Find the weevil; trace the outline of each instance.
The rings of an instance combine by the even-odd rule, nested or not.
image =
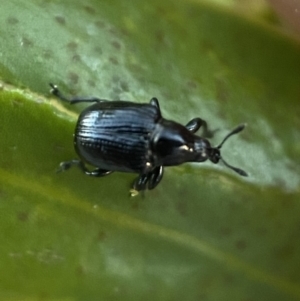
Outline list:
[[[64,101],[73,104],[84,102],[93,104],[82,111],[77,122],[74,135],[74,147],[79,158],[60,163],[59,171],[64,171],[73,166],[77,166],[87,175],[97,177],[106,176],[116,171],[139,174],[132,186],[132,193],[148,189],[154,189],[163,179],[164,167],[179,165],[186,162],[203,162],[208,160],[216,164],[220,162],[242,176],[248,176],[245,171],[229,164],[222,158],[220,149],[229,137],[242,131],[246,125],[241,124],[227,134],[218,146],[212,147],[208,139],[213,134],[208,129],[206,121],[198,117],[191,120],[185,125],[163,118],[157,98],[152,98],[149,103],[137,103],[126,101],[110,101],[94,97],[81,97],[67,98],[60,91],[56,85],[50,84],[52,94]],[[195,134],[201,127],[205,130],[202,137]],[[86,163],[96,168],[92,170],[87,168]]]

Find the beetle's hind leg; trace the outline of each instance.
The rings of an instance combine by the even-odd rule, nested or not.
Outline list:
[[[61,162],[57,171],[57,172],[61,172],[65,171],[69,169],[73,166],[77,166],[87,175],[97,177],[102,177],[110,174],[112,171],[97,168],[91,171],[87,169],[87,168],[82,161],[75,159],[73,160]]]
[[[185,127],[190,131],[190,132],[195,133],[200,129],[201,126],[203,128],[203,132],[202,137],[207,138],[212,138],[216,130],[211,131],[213,130],[208,129],[208,126],[206,121],[200,118],[194,118],[187,123]]]
[[[109,100],[102,99],[95,97],[77,97],[69,98],[63,95],[56,85],[50,83],[51,88],[50,93],[54,95],[60,99],[64,101],[71,103],[69,104],[74,104],[82,102],[105,102]]]
[[[151,97],[150,104],[158,108],[159,112],[160,111],[160,107],[158,99],[155,97],[153,97],[152,99]]]

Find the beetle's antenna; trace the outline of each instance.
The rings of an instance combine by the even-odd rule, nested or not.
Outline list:
[[[221,143],[215,148],[220,149],[222,149],[221,148],[226,140],[233,135],[238,133],[242,131],[245,128],[246,124],[241,124],[234,129],[228,134],[225,137]],[[233,166],[227,163],[220,155],[220,158],[219,158],[223,163],[223,164],[237,173],[242,176],[248,176],[248,174],[243,170],[239,168]]]
[[[57,85],[55,85],[51,83],[49,83],[49,84],[51,88],[50,93],[54,95],[60,99],[64,101],[71,102],[70,99],[69,99],[62,94],[58,88]]]
[[[239,168],[235,167],[234,167],[229,164],[221,157],[220,156],[220,160],[224,163],[223,164],[237,173],[242,176],[243,176],[247,177],[248,175],[245,171]]]
[[[238,126],[234,129],[226,136],[225,137],[221,143],[216,147],[219,149],[221,149],[222,146],[227,139],[231,136],[240,132],[245,128],[246,124],[242,124]]]

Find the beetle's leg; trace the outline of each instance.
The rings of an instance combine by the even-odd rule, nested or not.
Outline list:
[[[214,133],[217,130],[212,131],[208,129],[208,126],[206,121],[200,118],[195,118],[191,120],[185,126],[190,132],[195,133],[201,128],[199,127],[203,127],[203,132],[202,137],[206,138],[210,138],[213,137]]]
[[[206,121],[202,120],[204,119],[199,118],[195,118],[191,120],[186,124],[185,128],[186,127],[190,132],[194,133],[196,132],[201,128],[199,127],[203,126],[205,132],[205,129],[207,132],[207,125]]]
[[[159,166],[155,168],[154,169],[149,175],[148,188],[149,190],[153,189],[159,184],[162,179],[164,170],[163,166]]]
[[[160,108],[158,100],[156,97],[154,97],[150,100],[150,104],[156,107],[160,110]]]
[[[97,168],[91,171],[87,169],[83,162],[79,160],[75,159],[73,160],[61,162],[57,171],[58,172],[66,171],[67,170],[76,165],[79,168],[87,175],[96,177],[100,177],[108,175],[113,172],[111,171],[98,168]]]
[[[109,100],[101,99],[100,99],[96,97],[77,97],[69,98],[63,95],[60,91],[56,85],[50,83],[51,88],[50,93],[51,93],[57,97],[62,100],[71,103],[69,104],[74,104],[82,102],[104,102]]]
[[[133,190],[139,191],[144,190],[146,189],[146,185],[149,179],[148,174],[142,174],[140,175],[136,178],[136,179],[133,184]]]
[[[155,188],[160,182],[162,180],[163,174],[163,170],[164,172],[163,166],[159,166],[155,168],[152,171],[146,174],[142,174],[138,176],[133,185],[133,190],[140,191],[145,190],[148,188],[150,190]]]

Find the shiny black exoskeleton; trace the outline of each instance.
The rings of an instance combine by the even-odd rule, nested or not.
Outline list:
[[[50,84],[52,93],[61,99],[72,104],[83,102],[96,102],[82,111],[78,119],[74,135],[75,150],[80,158],[60,163],[60,171],[68,170],[72,165],[77,165],[85,174],[97,177],[105,176],[115,171],[137,173],[139,174],[132,187],[136,191],[155,188],[162,179],[164,167],[177,165],[187,162],[202,162],[208,160],[216,164],[221,160],[226,166],[243,176],[247,176],[246,172],[230,165],[221,157],[220,150],[223,144],[230,136],[244,130],[244,125],[239,126],[227,135],[219,146],[213,148],[207,139],[203,138],[211,136],[211,132],[208,130],[206,122],[200,118],[194,118],[184,126],[176,122],[163,119],[157,98],[152,98],[150,102],[142,104],[125,101],[112,101],[96,98],[87,98],[77,97],[69,99],[62,95],[57,86]],[[204,132],[203,137],[194,134],[203,126]],[[97,168],[91,171],[86,167],[85,162]]]

